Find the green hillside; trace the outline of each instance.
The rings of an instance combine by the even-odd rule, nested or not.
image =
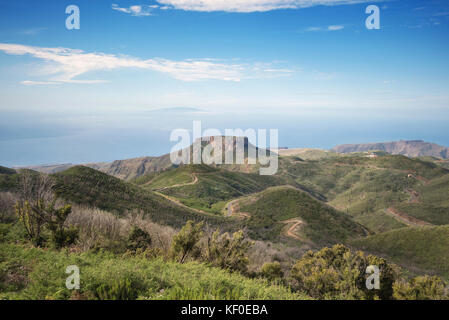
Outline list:
[[[0,248],[0,299],[67,299],[71,298],[86,299],[116,299],[118,290],[114,291],[114,287],[121,288],[120,299],[157,299],[166,300],[189,299],[199,299],[236,300],[240,299],[259,300],[286,300],[309,299],[306,295],[291,292],[287,287],[272,284],[262,279],[250,279],[235,273],[233,274],[221,269],[209,267],[201,263],[193,262],[182,264],[174,262],[166,262],[161,258],[148,259],[143,256],[121,256],[106,252],[69,253],[68,250],[60,251],[29,248],[18,245],[1,243]],[[77,265],[82,273],[80,290],[75,295],[64,286],[67,276],[65,270],[68,265]],[[10,278],[14,277],[14,281],[4,281],[7,274]]]
[[[416,200],[412,202],[408,202],[395,205],[398,210],[405,212],[410,216],[436,225],[442,225],[449,224],[449,174],[433,180],[427,183],[416,187]]]
[[[7,192],[13,192],[17,191],[18,183],[19,179],[19,175],[15,170],[3,167],[0,167],[0,191]]]
[[[386,257],[392,261],[418,273],[433,273],[449,279],[449,226],[438,226],[434,227],[404,228],[374,235],[368,237],[364,239],[359,239],[352,242],[353,245],[362,250]]]
[[[60,173],[53,175],[57,181],[56,191],[58,195],[70,202],[96,207],[119,215],[136,210],[144,212],[152,221],[162,224],[178,227],[182,225],[189,219],[197,221],[204,220],[211,223],[221,225],[226,222],[220,217],[205,216],[179,206],[162,197],[131,183],[127,182],[90,168],[81,166],[77,166]]]
[[[412,159],[402,156],[382,155],[372,158],[366,156],[355,155],[330,159],[324,159],[317,161],[293,161],[289,158],[281,160],[281,174],[294,179],[298,183],[325,196],[332,206],[353,216],[355,220],[375,232],[382,232],[403,227],[402,223],[386,213],[387,209],[398,204],[406,204],[410,199],[410,190],[416,190],[422,187],[424,183],[447,175],[449,171],[432,163],[416,159]]]
[[[258,192],[272,186],[283,184],[284,179],[272,176],[262,176],[258,174],[249,174],[238,172],[233,172],[204,165],[198,165],[196,166],[185,166],[164,172],[156,176],[146,187],[152,189],[159,189],[165,187],[171,187],[159,191],[168,196],[178,199],[185,205],[208,212],[216,214],[220,214],[227,200]],[[180,183],[180,185],[173,187],[172,186]],[[197,181],[193,183],[196,176]]]
[[[0,174],[7,174],[5,175],[11,174],[15,174],[16,172],[16,170],[1,166],[0,167]]]
[[[278,187],[268,189],[255,196],[256,200],[249,198],[240,202],[240,211],[249,213],[250,217],[247,223],[251,235],[255,238],[267,240],[273,240],[280,236],[285,228],[285,221],[296,218],[298,218],[304,223],[300,228],[299,237],[305,240],[305,242],[311,241],[317,245],[322,245],[343,242],[353,237],[357,237],[365,235],[366,231],[359,225],[351,220],[348,216],[316,200],[306,193],[288,186]]]
[[[140,185],[143,185],[148,188],[152,190],[156,190],[164,188],[170,187],[181,184],[188,184],[194,180],[194,174],[209,173],[220,171],[209,166],[205,165],[186,165],[181,167],[171,168],[168,170],[150,175],[150,177],[143,176],[135,180],[134,182]]]

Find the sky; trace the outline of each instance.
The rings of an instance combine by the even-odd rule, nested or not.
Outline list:
[[[449,2],[442,0],[392,0],[388,1],[342,0],[100,0],[93,1],[75,0],[0,1],[0,165],[9,166],[107,161],[142,156],[160,155],[169,151],[174,144],[169,140],[171,131],[178,128],[192,129],[192,120],[201,120],[203,128],[278,129],[280,146],[330,148],[337,144],[420,139],[449,146]],[[380,8],[380,30],[367,30],[365,23],[369,15],[365,10],[370,4]],[[66,7],[73,4],[79,8],[80,28],[68,31]]]

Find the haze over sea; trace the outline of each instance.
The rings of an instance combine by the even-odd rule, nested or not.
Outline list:
[[[285,113],[277,114],[260,112],[256,114],[240,113],[208,113],[204,110],[184,112],[177,108],[172,110],[152,112],[137,112],[118,117],[111,114],[102,116],[101,120],[89,113],[74,115],[70,123],[60,121],[58,113],[42,115],[25,114],[9,114],[0,120],[0,145],[1,155],[0,164],[6,166],[19,166],[43,164],[99,162],[145,156],[156,156],[168,153],[176,143],[170,141],[171,130],[181,128],[192,130],[193,120],[202,120],[202,129],[217,128],[224,134],[224,129],[271,129],[279,129],[279,146],[292,148],[297,147],[323,148],[327,149],[339,144],[349,143],[380,142],[400,140],[423,140],[449,146],[449,130],[444,112],[431,114],[419,118],[393,114],[386,116],[373,114],[366,110],[355,110],[350,117],[347,112],[293,113],[286,117]],[[34,125],[35,117],[41,117],[46,126]],[[21,118],[20,126],[9,124],[17,122],[16,116]],[[170,125],[165,121],[170,118]]]

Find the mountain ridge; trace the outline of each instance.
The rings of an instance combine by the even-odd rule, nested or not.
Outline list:
[[[337,145],[330,150],[339,153],[365,152],[372,151],[383,151],[395,155],[402,155],[415,158],[415,157],[430,156],[442,159],[449,159],[449,148],[433,143],[426,142],[422,140],[401,140],[399,141],[358,144],[349,144]]]

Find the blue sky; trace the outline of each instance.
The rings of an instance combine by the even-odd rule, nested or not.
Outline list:
[[[78,1],[2,1],[0,6],[0,164],[9,166],[45,163],[106,161],[138,156],[161,154],[170,150],[170,131],[177,128],[191,128],[193,120],[203,120],[203,128],[279,128],[280,144],[291,147],[312,147],[329,148],[336,144],[405,139],[423,139],[449,146],[449,41],[449,2],[429,0],[411,1],[295,0],[242,0]],[[381,30],[366,30],[365,7],[375,3],[381,10]],[[65,8],[72,3],[80,8],[81,30],[67,30]],[[156,112],[152,110],[175,107],[199,109],[195,110]]]

